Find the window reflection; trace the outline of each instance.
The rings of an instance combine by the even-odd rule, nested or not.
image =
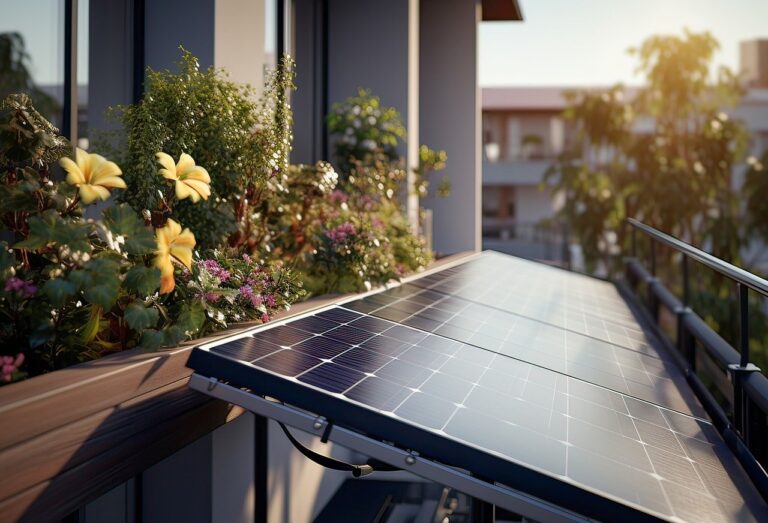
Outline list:
[[[3,0],[3,15],[0,19],[0,99],[12,93],[26,93],[31,97],[37,109],[57,126],[61,128],[62,120],[64,73],[64,0]]]

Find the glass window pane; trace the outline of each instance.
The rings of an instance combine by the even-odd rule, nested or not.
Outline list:
[[[3,14],[0,18],[0,97],[4,98],[9,94],[22,92],[30,95],[37,109],[57,126],[61,128],[62,120],[64,74],[64,0],[3,0]]]

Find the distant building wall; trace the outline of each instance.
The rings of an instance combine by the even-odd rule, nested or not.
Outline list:
[[[768,87],[768,39],[757,39],[755,40],[745,41],[740,43],[740,67],[744,80],[749,87]]]
[[[553,206],[553,200],[550,192],[546,191],[542,191],[536,186],[520,186],[515,189],[516,205],[516,218],[519,222],[528,223],[535,223],[545,219],[552,218],[555,213]]]

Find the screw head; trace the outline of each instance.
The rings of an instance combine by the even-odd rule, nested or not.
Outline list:
[[[313,423],[313,428],[316,430],[318,430],[322,428],[323,427],[323,423],[320,421],[318,420]]]
[[[410,455],[408,455],[405,459],[406,464],[410,465],[414,465],[416,463],[416,459],[414,456]]]

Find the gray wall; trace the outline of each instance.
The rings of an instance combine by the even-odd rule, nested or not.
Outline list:
[[[471,0],[421,0],[420,27],[420,141],[433,148],[446,150],[448,157],[447,167],[444,172],[451,179],[452,191],[448,198],[430,197],[421,204],[433,210],[434,250],[444,254],[480,249],[481,236],[480,200],[481,191],[479,94],[477,84],[477,31],[480,13],[478,3]]]
[[[212,436],[208,435],[187,446],[144,472],[142,476],[142,523],[163,523],[171,521],[183,521],[187,523],[203,523],[211,521],[212,509],[211,483],[212,479]]]
[[[384,105],[395,107],[401,114],[404,123],[408,120],[408,0],[389,0],[385,2],[374,0],[329,0],[328,29],[328,93],[330,105],[357,93],[359,87],[369,88],[380,97]],[[402,155],[406,152],[403,146]]]
[[[145,7],[145,65],[156,69],[173,69],[180,57],[179,45],[181,44],[198,58],[201,68],[207,68],[214,64],[214,40],[215,0],[147,0]]]
[[[105,112],[107,108],[114,105],[131,103],[133,94],[133,48],[132,44],[133,22],[133,0],[112,0],[108,2],[91,2],[89,9],[89,46],[88,111],[89,129],[93,138],[94,130],[119,129],[119,124],[105,120]]]
[[[322,32],[322,2],[314,0],[295,0],[293,55],[296,62],[296,89],[291,98],[294,122],[294,139],[290,162],[309,164],[321,159],[326,159],[326,153],[322,146],[322,136],[324,125],[323,103],[322,56],[323,37]]]

